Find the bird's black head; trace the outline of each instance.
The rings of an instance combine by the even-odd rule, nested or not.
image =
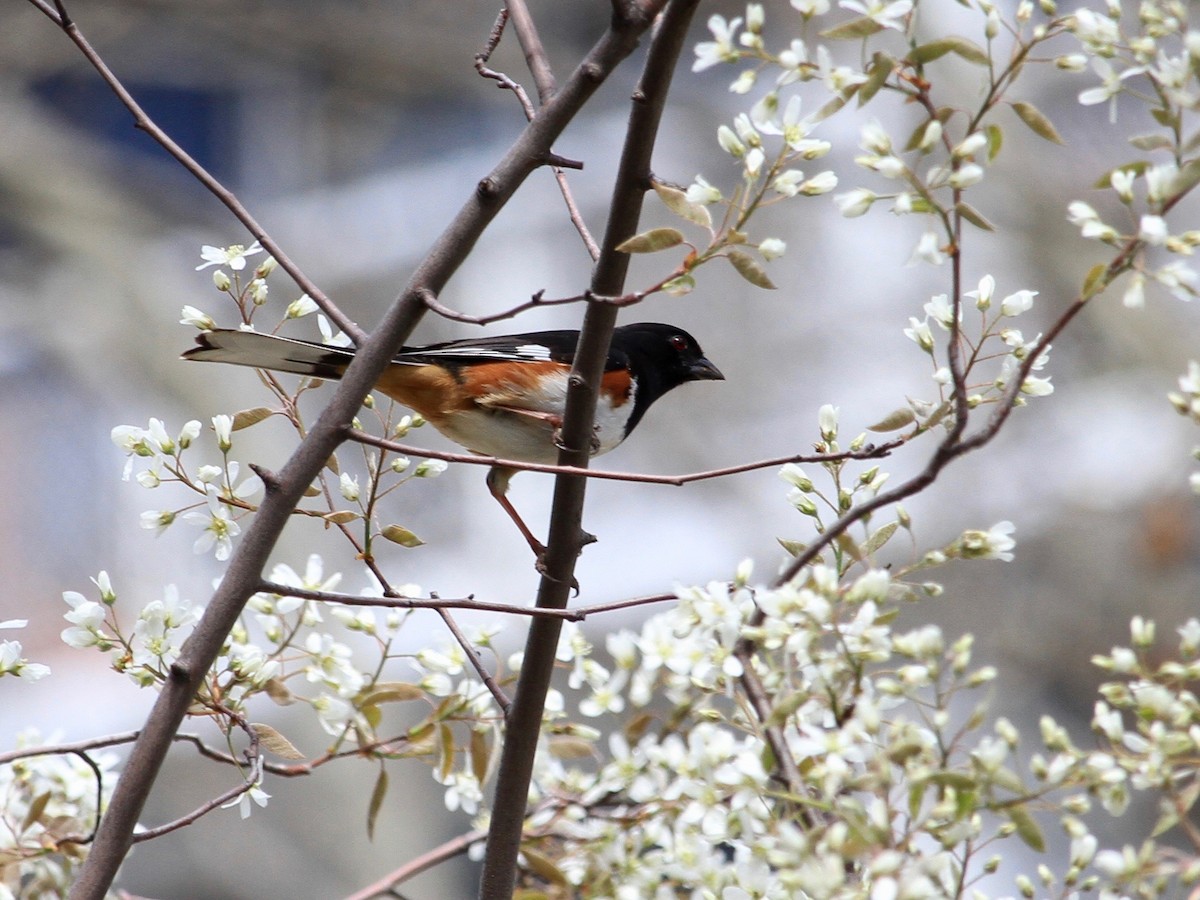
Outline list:
[[[705,356],[697,341],[683,329],[668,324],[652,323],[639,323],[617,327],[614,332],[610,354],[610,363],[619,366],[627,365],[637,382],[633,412],[626,426],[626,435],[631,431],[653,402],[674,388],[688,381],[705,380],[724,380],[724,375]]]

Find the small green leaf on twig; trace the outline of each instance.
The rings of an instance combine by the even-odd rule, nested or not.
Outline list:
[[[1022,121],[1036,134],[1044,139],[1062,145],[1066,143],[1052,123],[1045,115],[1032,104],[1023,101],[1013,102],[1013,110]]]
[[[889,432],[899,430],[915,422],[916,418],[911,408],[903,407],[895,410],[873,425],[867,426],[867,430],[875,432]]]
[[[883,30],[883,26],[869,17],[863,16],[821,32],[820,36],[830,40],[853,40],[868,37]]]
[[[675,214],[688,221],[706,228],[712,228],[712,219],[708,209],[703,205],[690,201],[687,197],[686,192],[678,188],[655,180],[652,185],[656,193],[665,205]]]
[[[298,750],[286,737],[273,727],[262,723],[251,723],[258,736],[261,746],[272,753],[284,759],[302,759],[306,756]]]
[[[649,230],[633,236],[623,242],[615,249],[619,252],[630,253],[652,253],[682,244],[685,239],[683,234],[677,229],[668,227],[662,227]]]
[[[272,415],[272,410],[265,407],[257,407],[240,411],[234,414],[231,430],[236,431],[247,428],[264,420]]]
[[[384,538],[407,548],[414,548],[422,545],[426,543],[410,530],[399,525],[392,524],[384,527],[381,534]]]
[[[775,289],[775,285],[771,281],[762,267],[755,259],[745,252],[738,250],[730,250],[727,254],[728,259],[735,269],[745,280],[758,287],[766,289]]]

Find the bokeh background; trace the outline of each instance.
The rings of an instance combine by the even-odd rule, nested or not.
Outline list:
[[[170,428],[267,402],[252,372],[180,363],[195,330],[177,323],[185,303],[234,324],[199,264],[199,246],[250,242],[226,211],[138,130],[74,47],[33,6],[14,1],[0,10],[0,509],[0,619],[26,617],[25,655],[53,666],[54,676],[33,685],[0,680],[0,749],[28,724],[70,740],[137,727],[153,697],[105,669],[103,656],[61,645],[62,590],[82,590],[104,568],[134,611],[170,584],[203,601],[221,570],[211,557],[192,554],[195,530],[179,524],[158,539],[137,526],[140,511],[173,504],[120,479],[123,458],[107,437],[112,426],[163,418]],[[498,4],[303,0],[99,0],[74,10],[82,29],[156,120],[240,197],[304,270],[365,328],[376,322],[426,248],[524,124],[516,101],[472,70]],[[1020,412],[996,443],[951,468],[929,492],[907,504],[923,549],[1005,518],[1017,523],[1018,558],[945,570],[946,596],[914,609],[910,618],[977,634],[979,659],[1002,668],[991,702],[1033,736],[1038,714],[1049,709],[1084,738],[1098,674],[1088,660],[1126,639],[1129,615],[1145,612],[1167,633],[1200,610],[1196,506],[1185,487],[1195,435],[1164,399],[1198,349],[1195,310],[1161,293],[1139,312],[1121,308],[1119,293],[1097,300],[1053,348],[1054,395]],[[622,318],[671,321],[693,332],[729,380],[685,387],[666,399],[604,466],[664,474],[701,470],[810,448],[821,403],[838,405],[847,438],[913,397],[933,396],[926,360],[901,331],[930,295],[949,290],[948,270],[906,265],[923,223],[877,211],[845,221],[827,196],[779,205],[762,216],[756,233],[786,239],[789,253],[768,268],[778,290],[764,293],[719,266],[704,271],[693,295],[655,298]],[[392,767],[392,795],[373,845],[365,837],[366,805],[374,772],[349,762],[308,779],[265,785],[276,798],[244,824],[228,810],[134,852],[124,882],[135,893],[166,899],[341,896],[467,827],[419,765]],[[1031,72],[1018,93],[1051,115],[1068,145],[1050,146],[1004,114],[1005,149],[972,200],[997,226],[997,233],[968,232],[966,280],[994,273],[1001,295],[1023,287],[1040,291],[1036,310],[1018,324],[1029,336],[1066,305],[1101,252],[1064,219],[1068,201],[1084,198],[1111,216],[1110,198],[1090,188],[1095,175],[1131,156],[1120,135],[1153,129],[1141,108],[1119,103],[1116,129],[1102,107],[1079,107],[1075,98],[1095,77]],[[593,482],[584,525],[601,538],[580,559],[581,603],[615,600],[726,576],[747,556],[767,578],[782,558],[775,538],[804,538],[807,524],[785,501],[786,486],[770,470],[678,488]],[[394,582],[524,605],[537,582],[523,542],[485,493],[482,469],[461,466],[394,495],[389,513],[428,542],[383,558]],[[590,265],[548,172],[536,173],[496,222],[441,299],[476,315],[512,306],[540,290],[557,297],[585,288]],[[731,185],[737,174],[714,137],[745,101],[727,92],[732,67],[692,75],[683,62],[654,162],[657,175],[686,185],[697,174]],[[569,179],[589,226],[600,234],[638,55],[612,78],[555,149],[586,164]],[[530,3],[560,78],[604,29],[607,2]],[[228,786],[234,776],[180,750],[159,782],[145,821],[166,821]],[[367,584],[335,537],[303,522],[287,533],[275,557],[299,570],[314,549],[354,592]],[[887,186],[853,165],[863,114],[850,109],[819,126],[836,150],[811,170],[834,169],[843,189]],[[238,436],[239,456],[276,466],[295,443],[291,431],[269,423]],[[537,531],[545,530],[552,479],[523,474],[511,494]],[[406,897],[468,896],[470,874],[461,865],[415,882]],[[948,58],[936,68],[950,103],[978,100],[977,71]],[[541,309],[486,333],[578,326],[579,308]],[[413,339],[422,343],[485,332],[428,316]],[[917,123],[917,111],[875,101],[870,112],[903,137]],[[956,4],[938,0],[937,15],[979,41],[980,22]],[[505,39],[492,65],[528,83],[514,39]],[[448,639],[432,615],[413,620],[413,648]],[[896,480],[922,466],[926,445],[883,463]],[[662,272],[659,259],[637,260],[630,285],[649,283]],[[276,310],[300,295],[279,272],[271,281]],[[706,3],[696,21],[695,41],[709,13],[740,14],[735,4]],[[768,23],[796,15],[785,2],[766,2]],[[322,747],[322,734],[288,733],[310,754]],[[824,100],[813,84],[798,88],[809,111]],[[634,615],[590,622],[596,638]],[[448,448],[438,435],[420,431],[413,442]],[[651,199],[647,222],[669,221]]]

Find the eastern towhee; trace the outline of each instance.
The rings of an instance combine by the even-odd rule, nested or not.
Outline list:
[[[474,453],[519,461],[551,464],[556,462],[569,376],[580,332],[559,330],[461,340],[401,349],[375,385],[379,391],[420,415],[447,437]],[[667,324],[641,323],[617,327],[613,333],[595,413],[592,456],[612,450],[629,435],[655,400],[687,381],[724,379],[720,371],[706,358],[695,339],[684,330]],[[196,347],[185,352],[182,358],[242,365],[326,379],[341,378],[354,354],[353,349],[248,331],[219,329],[198,334]],[[488,474],[488,487],[539,556],[544,550],[505,496],[514,469],[495,467]]]

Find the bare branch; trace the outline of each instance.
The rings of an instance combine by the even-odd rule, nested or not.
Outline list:
[[[67,14],[61,0],[55,0],[61,16],[52,16],[134,118],[134,126],[147,134],[161,146],[211,193],[246,227],[249,232],[276,260],[302,291],[309,295],[337,326],[359,346],[366,340],[367,333],[340,310],[282,249],[235,195],[171,138],[148,116],[129,91],[111,70]],[[38,0],[29,0],[45,12],[44,5]]]
[[[500,708],[506,716],[511,708],[511,701],[499,686],[485,666],[471,643],[462,632],[446,608],[440,608],[437,612],[463,650],[479,678],[492,695]]]
[[[907,439],[896,439],[880,445],[869,445],[857,451],[847,451],[829,454],[792,454],[774,457],[713,469],[678,475],[660,475],[600,470],[574,466],[542,464],[448,451],[436,451],[395,442],[353,429],[347,437],[352,440],[402,454],[464,464],[508,468],[521,471],[638,483],[677,486],[795,463],[819,464],[853,460],[871,460],[885,457],[905,443]]]
[[[539,99],[543,105],[550,100],[556,91],[556,82],[544,48],[532,17],[524,0],[507,0],[506,7],[525,56],[526,62],[538,91]]]
[[[525,90],[519,83],[500,72],[490,69],[486,65],[502,36],[506,23],[511,16],[527,61],[538,88],[540,101],[544,104],[555,94],[555,81],[534,23],[524,3],[515,0],[499,13],[484,50],[475,56],[475,67],[480,76],[497,81],[499,87],[512,91],[520,103],[528,121],[532,121],[536,112]],[[583,163],[566,159],[548,151],[545,161],[551,168],[567,208],[569,217],[584,243],[593,261],[598,257],[599,250],[582,217],[566,179],[564,168],[583,169]]]
[[[470,847],[487,837],[485,831],[471,831],[450,840],[415,858],[387,875],[383,878],[345,898],[345,900],[365,900],[386,895],[395,895],[393,889],[398,885],[447,860],[466,852]]]
[[[553,620],[536,619],[531,623],[514,702],[506,721],[506,733],[492,806],[493,811],[479,894],[480,900],[507,900],[511,897],[533,763],[561,625]],[[669,0],[654,35],[633,104],[602,249],[590,287],[602,296],[621,293],[629,258],[614,248],[635,233],[650,175],[650,159],[672,75],[698,0]],[[587,468],[597,392],[618,310],[612,305],[588,303],[569,382],[558,463]],[[587,480],[579,476],[559,474],[556,479],[547,546],[537,600],[539,608],[566,608],[577,557],[584,543],[580,526]],[[630,20],[614,15],[614,26],[627,21],[627,27],[646,28],[655,17],[653,8]]]

